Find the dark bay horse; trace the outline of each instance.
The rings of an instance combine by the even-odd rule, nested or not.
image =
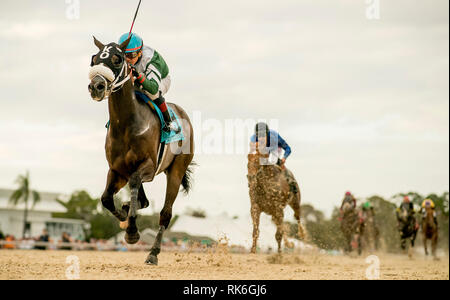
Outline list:
[[[301,201],[300,190],[296,182],[296,191],[292,191],[287,180],[285,172],[280,166],[269,164],[261,164],[259,159],[267,159],[269,155],[263,155],[257,150],[256,154],[248,154],[248,181],[251,204],[251,213],[253,224],[253,244],[251,250],[252,253],[256,253],[257,240],[259,235],[259,226],[260,214],[263,212],[272,216],[272,220],[275,224],[277,228],[275,237],[278,244],[278,253],[281,253],[281,242],[283,238],[287,247],[293,247],[287,240],[286,235],[286,231],[283,225],[284,212],[284,208],[288,205],[293,209],[295,218],[298,224],[298,236],[303,239],[306,233],[300,221],[300,203]],[[289,175],[293,177],[291,172]]]
[[[346,242],[344,250],[345,252],[350,253],[353,248],[352,243],[356,243],[356,247],[358,250],[358,254],[361,254],[362,250],[361,239],[361,226],[358,209],[350,202],[345,198],[341,206],[342,215],[341,223],[340,225]]]
[[[415,241],[417,234],[418,229],[416,225],[416,221],[415,217],[410,215],[408,209],[403,205],[397,212],[397,217],[399,224],[399,230],[401,241],[401,249],[406,250],[407,243],[405,242],[409,241],[409,245],[408,254],[411,258],[412,254],[412,248],[414,247]]]
[[[373,208],[369,208],[371,209],[366,209],[362,211],[363,222],[361,225],[361,244],[364,251],[374,252],[374,251],[378,250],[379,229],[378,228],[375,221],[375,216]]]
[[[428,255],[427,242],[429,238],[431,240],[432,254],[435,260],[436,258],[437,260],[436,251],[438,239],[438,229],[434,219],[434,212],[432,208],[430,207],[426,207],[425,210],[425,216],[422,221],[422,229],[424,246],[425,254]]]
[[[172,215],[172,207],[179,191],[181,184],[187,194],[191,185],[191,172],[190,165],[194,156],[193,130],[188,116],[183,109],[172,103],[168,104],[179,117],[183,128],[184,140],[169,144],[159,164],[158,157],[160,149],[161,129],[160,121],[156,113],[152,112],[149,105],[139,101],[135,97],[135,88],[131,79],[131,69],[124,57],[124,51],[131,37],[119,45],[115,43],[105,45],[94,38],[94,42],[100,51],[92,58],[89,76],[91,81],[88,87],[93,100],[100,101],[107,97],[110,121],[110,125],[107,132],[105,149],[109,168],[105,190],[101,197],[102,204],[120,221],[127,225],[125,238],[128,243],[135,244],[140,238],[136,224],[137,210],[147,207],[149,203],[144,192],[142,183],[152,181],[156,175],[165,172],[167,179],[165,202],[160,214],[160,228],[151,250],[146,260],[146,264],[158,264],[157,256],[160,252],[162,238],[164,231],[168,228]],[[113,196],[128,183],[131,191],[131,199],[120,208],[115,208]]]

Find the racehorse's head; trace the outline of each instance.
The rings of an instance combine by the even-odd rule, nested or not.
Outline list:
[[[249,174],[256,174],[257,171],[261,165],[267,165],[267,161],[269,157],[269,153],[264,153],[266,154],[261,153],[258,144],[257,144],[255,148],[253,153],[248,154],[248,168]]]
[[[354,207],[352,203],[348,201],[345,201],[344,199],[344,203],[342,205],[342,210],[344,213],[345,214],[350,213],[348,212],[352,212],[354,211]]]
[[[121,44],[111,43],[104,45],[94,37],[94,43],[99,48],[99,52],[95,55],[92,56],[91,67],[89,73],[90,84],[87,86],[93,100],[100,101],[114,92],[120,89],[129,78],[129,74],[127,74],[127,65],[124,56],[124,51],[131,38],[131,36]]]
[[[248,174],[251,175],[255,175],[257,172],[259,165],[259,155],[257,154],[248,154]]]

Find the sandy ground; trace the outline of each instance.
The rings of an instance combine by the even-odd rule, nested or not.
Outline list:
[[[267,280],[290,279],[366,279],[366,271],[370,265],[369,274],[376,274],[376,264],[366,263],[366,256],[357,257],[341,256],[314,253],[304,254],[284,254],[281,258],[275,255],[261,254],[198,253],[188,253],[162,252],[159,257],[159,266],[150,266],[143,264],[147,254],[143,252],[66,251],[12,250],[0,250],[0,279],[67,279],[66,274],[73,276],[76,264],[67,263],[67,258],[74,254],[79,260],[79,279],[201,279],[255,279]],[[448,255],[441,257],[439,261],[420,255],[410,259],[405,255],[378,254],[379,262],[379,279],[434,279],[449,280],[449,260]]]

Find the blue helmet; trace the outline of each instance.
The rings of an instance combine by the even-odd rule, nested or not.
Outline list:
[[[142,49],[143,45],[143,41],[141,37],[134,33],[131,33],[132,36],[129,42],[125,51],[125,53],[127,53],[139,51]],[[129,36],[129,33],[124,33],[119,39],[118,43],[119,45],[125,41]]]

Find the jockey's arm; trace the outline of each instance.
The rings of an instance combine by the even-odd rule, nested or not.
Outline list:
[[[285,161],[291,153],[291,149],[290,147],[282,137],[278,134],[278,147],[284,150],[284,155],[283,157]]]
[[[252,153],[256,152],[257,145],[258,145],[256,140],[256,136],[254,135],[250,137],[249,149],[250,153]]]
[[[142,89],[150,94],[150,99],[154,100],[159,97],[159,95],[161,80],[168,76],[169,70],[167,65],[161,55],[156,51],[153,52],[153,57],[150,58],[149,56],[141,58],[143,59],[141,64],[145,64],[145,68],[142,69],[136,78],[135,83],[141,85]]]
[[[155,80],[155,76],[153,76],[151,72],[148,77],[144,75],[146,74],[140,73],[138,77],[134,81],[141,85],[142,89],[155,96],[156,97],[158,97],[159,85],[159,83]]]

